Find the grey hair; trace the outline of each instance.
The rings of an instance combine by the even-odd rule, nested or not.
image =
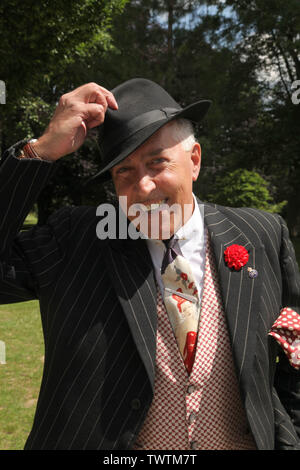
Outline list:
[[[180,143],[181,142],[183,147],[185,151],[190,151],[196,142],[193,125],[190,120],[184,119],[175,119],[171,124],[170,128],[175,142]]]

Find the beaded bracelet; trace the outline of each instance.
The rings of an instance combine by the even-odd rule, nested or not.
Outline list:
[[[32,142],[36,141],[34,140],[27,142],[27,144],[23,147],[18,156],[18,158],[37,159],[42,160],[42,159],[37,153],[33,147],[32,148],[31,142]]]

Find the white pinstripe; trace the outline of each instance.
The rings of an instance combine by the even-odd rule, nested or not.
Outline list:
[[[147,346],[147,344],[139,323],[136,316],[134,309],[130,300],[128,297],[128,293],[125,288],[124,284],[121,277],[120,276],[117,267],[113,258],[110,253],[112,263],[113,265],[118,277],[119,281],[122,286],[124,293],[126,293],[128,302],[130,306],[133,316],[139,331],[140,335],[143,340],[147,354],[150,360],[150,364],[152,365],[152,370],[154,375],[155,370],[155,366],[151,355]]]
[[[257,421],[260,425],[263,433],[266,437],[267,442],[268,440],[268,436],[264,427],[259,416],[258,415],[256,409],[253,404],[251,399],[249,395],[248,398],[248,399],[257,418]],[[264,441],[261,435],[257,429],[257,435],[259,438],[262,444],[264,444]]]
[[[271,293],[274,300],[274,304],[276,305],[277,303],[276,299],[278,298],[278,294],[276,297],[276,294],[273,289],[271,284],[269,276],[265,276],[266,278],[266,282],[267,282],[269,286],[269,290]]]
[[[260,441],[262,446],[264,446],[264,443],[260,434],[257,427],[256,422],[249,408],[247,410],[247,414],[249,423],[250,423],[250,419],[251,417],[252,429],[255,429],[255,436],[257,436],[259,440]]]
[[[63,328],[69,317],[78,299],[83,288],[87,281],[97,264],[97,259],[96,259],[93,266],[80,291],[77,297],[77,298],[70,309],[61,326],[61,328],[56,336],[56,342],[55,342],[52,354],[52,359],[49,366],[48,376],[45,380],[45,389],[48,382],[48,380],[51,375],[51,367],[53,363],[55,356],[55,352],[58,341],[63,330]],[[39,428],[37,428],[36,435],[37,436],[38,431],[40,427],[41,427],[43,423],[47,413],[54,398],[58,387],[60,384],[64,376],[64,374],[62,374],[61,378],[57,386],[56,385],[55,391],[52,396],[52,398],[48,404],[44,417],[41,421]],[[65,372],[66,373],[70,366],[75,356],[74,354],[72,361],[71,360]],[[32,444],[34,443],[35,439],[33,439]]]
[[[228,208],[228,211],[235,214],[238,217],[246,223],[249,227],[256,235],[258,240],[260,240],[260,236],[259,235],[250,223],[245,219],[237,212],[235,212],[230,208]],[[265,228],[258,220],[257,218],[254,218],[252,214],[250,214],[259,224],[262,228],[263,230],[266,234],[270,242],[270,244],[273,248],[275,253],[277,253],[277,252],[273,243],[273,242]],[[248,216],[248,213],[247,214]]]
[[[89,274],[82,285],[80,290],[75,301],[73,302],[72,306],[69,310],[68,314],[64,319],[64,321],[59,332],[55,335],[56,339],[56,341],[53,352],[54,352],[64,325],[68,319],[78,299],[93,271],[97,265],[97,259],[96,259],[89,273]],[[81,267],[84,263],[89,254],[89,252],[92,248],[95,242],[95,240],[89,247],[85,257],[81,262],[77,270],[74,274],[72,281],[68,286],[68,289],[66,289],[58,305],[52,320],[52,330],[50,327],[49,336],[50,337],[55,321],[55,317],[58,310],[63,301],[71,287]]]
[[[259,388],[255,379],[254,374],[252,378],[252,379],[255,385],[256,391],[259,398],[261,404],[261,408],[270,427],[271,427],[271,423],[267,414],[264,406],[263,403],[259,389]],[[265,375],[263,373],[263,377],[264,385],[265,386],[267,393],[267,397],[268,395],[268,391],[267,391]],[[271,416],[272,414],[272,405],[270,401],[271,409]],[[258,360],[258,364],[261,369],[259,362]]]
[[[19,187],[19,183],[25,175],[21,174],[18,179],[15,185],[14,184],[14,189],[12,193],[9,205],[4,215],[3,214],[2,222],[0,226],[0,230],[2,230],[3,227],[6,222],[7,215],[10,211],[10,209],[15,199],[15,195],[18,191]],[[28,197],[28,192],[27,194],[27,199]],[[5,246],[5,243],[2,244]],[[26,174],[26,169],[25,172]],[[37,175],[37,170],[36,173]],[[32,188],[32,183],[31,186]],[[29,171],[29,168],[28,169]]]
[[[266,217],[263,212],[257,213],[256,211],[254,216],[254,214],[252,214],[253,209],[249,208],[251,209],[248,209],[247,214],[249,210],[249,212],[255,219],[256,220],[261,216],[267,223],[270,227],[272,230],[279,245],[280,245],[280,240],[278,237],[273,225],[271,223],[269,219],[269,218]],[[275,220],[276,222],[276,217],[272,217],[274,221]],[[245,210],[241,208],[242,211],[245,212]],[[271,214],[270,215],[271,217]]]
[[[228,286],[226,295],[225,306],[225,310],[227,310],[228,305],[228,301],[230,289],[231,276],[232,274],[230,270],[229,272],[228,282],[227,286]]]
[[[101,289],[100,287],[102,282],[105,275],[105,273],[102,273],[97,282],[93,291],[93,293],[90,297],[83,311],[81,316],[78,321],[76,326],[73,327],[72,333],[68,340],[68,345],[71,345],[74,336],[79,326],[81,321],[84,317],[86,312],[88,311],[90,304],[91,304],[94,297]],[[99,308],[101,308],[104,302],[107,298],[110,293],[113,289],[111,285],[110,287],[104,294]],[[97,309],[95,314],[92,318],[87,328],[87,332],[93,323],[98,314],[99,310],[98,311]],[[116,302],[113,309],[114,309],[118,302],[116,300]]]
[[[218,269],[219,272],[220,270],[221,264],[223,260],[224,245],[222,243],[220,252],[219,257],[219,259],[217,263]],[[211,239],[213,242],[213,238],[211,235]]]
[[[38,167],[33,178],[25,199],[24,199],[22,207],[20,208],[20,212],[22,213],[27,202],[28,201],[30,192],[33,186],[38,174]],[[10,209],[10,207],[15,198],[14,196],[15,192],[19,189],[18,186],[20,180],[25,176],[21,175],[18,181],[18,183],[15,187],[14,191],[11,197],[11,201],[4,217],[3,222],[4,223],[6,219],[6,217]],[[11,233],[11,230],[7,230],[6,238],[4,240],[2,245],[6,246],[8,237]],[[15,224],[15,220],[12,220],[12,223],[9,225],[12,226]],[[47,174],[44,178],[45,182],[48,176]],[[44,182],[40,182],[42,188]],[[0,227],[0,231],[2,228],[3,223]]]
[[[297,443],[297,439],[296,441],[295,437],[286,426],[282,424],[282,426],[285,430],[293,439],[295,443]]]
[[[240,294],[238,298],[237,308],[237,312],[235,320],[235,324],[234,329],[232,342],[235,343],[235,338],[237,329],[238,321],[239,312],[240,302]],[[241,292],[241,288],[243,279],[243,272],[242,270],[240,278],[239,293]],[[229,287],[228,289],[228,294],[229,292]]]
[[[276,309],[276,299],[274,299],[274,303],[275,302],[273,305],[271,299],[269,295],[269,292],[264,282],[263,281],[263,286],[265,290],[265,292],[270,304],[270,308],[272,312],[273,311]]]
[[[251,286],[251,294],[250,299],[248,312],[247,323],[245,338],[243,353],[240,370],[239,376],[239,380],[240,380],[243,370],[243,365],[244,363],[247,346],[247,343],[249,331],[250,312],[250,311],[252,303],[253,292],[254,288],[254,281]]]
[[[156,331],[154,331],[151,321],[150,322],[148,311],[146,307],[142,297],[141,296],[140,291],[137,286],[132,277],[130,271],[129,271],[127,266],[126,263],[125,264],[123,260],[124,267],[126,270],[128,274],[128,276],[135,287],[139,297],[142,305],[144,309],[145,315],[148,321],[148,323],[152,331],[154,337],[156,337]],[[151,293],[153,300],[154,300],[153,294],[151,290],[148,281],[147,284],[150,293]],[[154,305],[156,305],[155,303],[154,301]]]
[[[85,235],[91,227],[89,225],[88,227],[82,236],[75,248],[71,257],[65,267],[60,278],[56,280],[56,285],[48,304],[48,309],[46,314],[49,319],[49,313],[51,310],[51,303],[55,297],[55,294],[60,281],[64,276],[76,254],[76,250],[79,249],[81,243]],[[74,273],[73,278],[63,296],[55,311],[52,315],[52,324],[53,326],[56,316],[57,312],[61,304],[67,293],[70,289],[74,281],[79,270],[84,263],[91,249],[96,242],[96,237],[89,246],[85,256],[81,261],[80,265],[78,267],[77,271]],[[52,329],[49,330],[49,336],[51,335]],[[52,265],[50,269],[48,270],[52,269]],[[48,329],[48,323],[47,326]]]
[[[271,272],[273,276],[273,278],[275,282],[276,283],[279,290],[281,289],[281,286],[280,286],[276,276],[270,262],[268,257],[266,255],[266,259],[268,264],[268,272]]]
[[[228,209],[230,211],[238,218],[245,223],[252,233],[257,235],[257,243],[261,240],[262,233],[271,243],[272,250],[277,258],[279,251],[280,238],[275,230],[275,226],[280,227],[282,235],[281,248],[288,251],[284,252],[282,272],[286,290],[285,293],[287,299],[295,298],[300,289],[300,284],[297,277],[293,277],[296,273],[296,266],[290,254],[293,246],[285,240],[285,232],[286,228],[283,224],[282,219],[273,215],[268,216],[253,210],[242,209],[235,211]],[[9,214],[20,199],[19,205],[23,211],[26,205],[26,204],[30,202],[34,195],[32,191],[36,189],[37,183],[37,175],[44,175],[38,179],[40,179],[39,188],[50,174],[53,169],[49,166],[47,170],[47,174],[38,172],[42,165],[45,169],[45,163],[43,164],[38,163],[35,168],[33,163],[26,164],[22,167],[23,162],[16,160],[15,165],[11,173],[0,190],[3,195],[3,189],[9,187],[6,185],[10,184],[11,192],[11,198],[6,206],[6,210],[3,218],[1,227],[3,228],[9,218]],[[270,426],[269,418],[265,419],[266,409],[260,419],[254,406],[253,401],[257,394],[257,402],[262,408],[264,403],[269,404],[269,398],[263,401],[264,395],[264,390],[268,391],[267,384],[266,371],[264,371],[265,362],[261,362],[265,354],[267,359],[268,359],[266,346],[264,342],[264,337],[257,331],[259,346],[260,344],[261,358],[258,355],[258,368],[263,381],[263,389],[261,389],[261,384],[257,381],[257,377],[253,378],[254,394],[252,397],[247,394],[248,398],[248,402],[250,409],[248,410],[251,420],[253,428],[257,430],[257,437],[261,442],[263,447],[266,441],[265,436],[269,442],[271,435],[269,434],[268,422]],[[266,321],[271,321],[272,315],[276,315],[275,309],[278,308],[276,300],[278,297],[273,281],[275,278],[275,286],[281,289],[280,283],[277,281],[275,273],[267,256],[267,264],[265,268],[263,282],[262,300],[264,307],[266,310],[266,315],[261,312],[257,312],[261,321],[260,325],[265,327],[267,331]],[[58,284],[53,286],[53,290],[47,310],[47,321],[50,321],[50,314],[53,304],[56,300],[57,289],[62,276],[57,279],[50,279],[50,273],[53,277],[54,268],[59,264],[58,257],[52,265],[49,264],[48,268],[43,266],[43,274],[45,277],[49,273],[49,283],[47,279],[40,279],[40,288],[44,287],[55,282]],[[32,256],[30,261],[33,266],[39,266],[36,260],[40,252],[42,257],[39,261],[48,259],[43,254],[49,245],[48,243],[40,245],[36,251],[35,248],[30,249],[30,242],[25,238],[31,236],[30,234],[26,235],[22,233],[21,242],[24,240],[25,252],[27,256],[32,252]],[[25,283],[30,281],[29,275],[26,279],[16,280],[16,282],[24,283],[24,287],[15,284],[11,281],[7,280],[4,283],[8,290],[7,295],[11,296],[11,298],[20,298],[21,292],[25,297],[25,294],[32,295],[29,288],[26,289]],[[73,260],[75,255],[74,252],[77,254],[85,237],[92,225],[93,224],[89,224],[88,229],[84,231],[84,233],[76,245],[72,254],[69,258],[66,266],[61,274],[63,276]],[[242,279],[240,279],[240,284],[238,294],[238,302],[234,330],[234,338],[235,340],[238,323],[240,320],[240,315],[242,300],[241,294],[242,290]],[[227,240],[231,236],[232,240],[228,244],[239,239],[240,235],[231,235],[231,230],[238,229],[237,225],[232,225],[232,227],[224,230],[216,236],[220,237],[225,235]],[[250,318],[248,313],[248,317],[246,320],[246,326],[244,348],[242,358],[241,372],[244,367],[244,361],[246,357],[248,344],[248,330]],[[283,416],[287,424],[282,424],[282,429],[285,429],[286,434],[293,437],[293,442],[295,442],[295,436],[292,434],[293,428],[288,429],[289,423],[287,415],[283,415],[283,411],[275,407],[277,413]],[[15,188],[21,189],[23,177],[23,182],[30,177],[30,182],[25,187],[29,189],[26,194],[26,198],[22,199],[18,198],[18,193]],[[51,335],[53,332],[53,327],[61,308],[62,303],[60,302],[54,315],[51,319],[53,323],[50,323]],[[224,218],[224,214],[222,213],[223,219],[213,224],[216,229],[222,230],[222,224],[228,223],[228,219]],[[228,302],[230,298],[230,292],[232,292],[233,283],[230,277],[228,287],[226,294],[226,302]],[[139,303],[140,303],[142,311],[147,311],[147,303],[145,304],[139,293],[136,298]],[[142,339],[145,341],[142,328],[142,324],[138,324],[139,318],[135,318],[136,324]],[[131,416],[129,412],[126,420],[124,420],[118,435],[118,438],[126,427],[126,424]],[[82,212],[74,224],[73,231],[74,231],[86,213]],[[18,262],[20,269],[17,270],[18,277],[22,272],[27,273],[23,269],[23,262],[21,265],[19,258],[17,260],[17,268],[18,268]],[[72,336],[73,337],[85,313],[85,309],[81,315],[75,328],[73,331]],[[253,289],[256,282],[255,279],[251,284],[252,288],[250,298],[250,305],[251,305],[254,293]],[[138,288],[137,282],[135,282],[133,275],[130,274],[129,279],[134,287]],[[114,418],[117,416],[117,412],[121,405],[119,403],[118,410],[115,410],[109,426],[113,425]],[[213,221],[209,216],[220,215],[219,211],[215,210],[206,216]],[[60,326],[58,333],[61,337],[65,323],[64,321]],[[219,259],[219,267],[221,267],[223,251],[218,253]],[[74,309],[79,299],[79,295],[71,305],[71,309]],[[8,240],[9,232],[5,227],[4,234],[5,241]],[[56,233],[60,231],[63,226],[59,224],[54,227]],[[59,237],[58,244],[62,242],[65,236],[69,233],[65,232],[62,236]],[[37,243],[44,238],[38,234],[34,242]],[[146,280],[145,285],[150,293],[153,295],[149,284]],[[129,298],[126,288],[126,283],[121,284],[123,289]],[[133,310],[135,304],[128,299],[130,308]],[[275,391],[272,391],[279,405],[280,403],[278,396]],[[78,274],[78,268],[72,280],[72,286],[75,281],[75,278]],[[133,383],[133,379],[132,379],[125,393],[127,393]],[[251,226],[251,221],[255,219],[256,225]],[[243,218],[241,214],[247,214],[247,220]],[[248,240],[247,246],[250,242],[244,233],[242,236]],[[105,437],[104,435],[99,445],[100,448]],[[10,229],[16,226],[12,222],[10,225]],[[77,379],[73,377],[72,387]],[[150,354],[149,350],[146,348],[146,354]],[[137,275],[142,276],[142,274],[139,270]],[[22,178],[18,178],[19,173],[22,174]],[[60,436],[63,436],[64,429],[62,430]],[[79,402],[83,392],[82,392],[77,402]],[[128,369],[124,368],[124,375]],[[14,186],[10,183],[15,180]],[[10,169],[13,165],[5,167]],[[67,222],[67,218],[65,218],[63,223]],[[26,250],[26,245],[29,245],[28,250]],[[55,254],[55,249],[50,251]],[[142,366],[142,362],[141,362],[138,371]],[[37,277],[41,276],[42,274],[38,273]],[[267,307],[268,303],[270,306],[269,310]],[[50,409],[48,405],[47,414]],[[117,439],[115,442],[115,446],[117,446]],[[87,258],[83,256],[85,262]],[[116,274],[120,277],[120,272]],[[149,317],[148,319],[151,326],[151,323]],[[55,349],[58,343],[56,341]],[[87,446],[89,441],[85,442]],[[67,239],[63,242],[66,244]],[[151,331],[153,331],[153,327],[151,327]],[[54,349],[51,353],[55,353]],[[92,374],[96,374],[94,370]],[[91,433],[88,437],[92,437]],[[273,238],[273,233],[276,236]],[[85,343],[81,342],[82,346]],[[68,363],[68,368],[71,366]],[[75,407],[72,411],[75,412]],[[55,419],[57,419],[58,414],[57,414]],[[58,247],[58,254],[60,251]],[[81,340],[84,341],[85,337]],[[94,423],[94,429],[96,425]],[[106,430],[106,436],[108,431]],[[73,355],[77,354],[78,351]],[[50,371],[52,370],[50,366]],[[96,391],[97,396],[98,391]]]
[[[103,355],[99,360],[99,361],[93,372],[90,376],[77,400],[75,405],[66,422],[56,442],[54,449],[56,449],[63,435],[64,431],[68,424],[85,391],[88,387],[101,365],[104,359]],[[101,338],[104,328],[103,328],[101,332],[93,346],[86,360],[76,375],[74,379],[73,383],[66,394],[59,410],[58,411],[57,416],[62,408],[64,403],[71,392],[72,388],[84,367],[87,363],[90,357],[96,348],[97,345]],[[81,428],[86,417],[97,397],[99,393],[105,382],[104,379],[99,389],[98,389],[90,403],[89,407],[86,410],[85,414],[82,418],[81,422],[77,429],[77,431],[73,438],[72,443]],[[119,357],[124,346],[128,339],[129,333],[127,337],[123,343],[118,350],[113,362],[110,366],[112,368],[115,363]],[[108,345],[112,343],[115,337],[122,326],[121,322],[115,329],[113,335],[110,339]],[[110,320],[110,318],[114,310],[113,308],[109,316]],[[50,429],[48,434],[49,434],[55,422],[54,420],[52,426]],[[107,319],[104,326],[107,324],[108,320]],[[48,436],[46,436],[45,441],[46,441]],[[116,301],[115,308],[117,304]],[[135,353],[133,351],[132,355]],[[70,448],[72,444],[71,442]]]
[[[104,385],[105,384],[104,379],[100,387],[97,391],[86,412],[78,429],[79,430],[84,420],[85,420],[92,405],[94,403],[98,396],[100,391]],[[109,374],[112,371],[117,361],[126,342],[130,336],[130,333],[128,333],[126,340],[123,342],[122,347],[120,347],[116,355],[112,364],[110,364],[110,369]],[[100,414],[95,421],[93,426],[87,438],[85,445],[83,446],[83,450],[85,450],[88,444],[89,440],[101,418],[101,414]],[[128,365],[130,360],[134,357],[135,351],[133,351],[127,363],[127,367]],[[124,373],[125,369],[123,369],[122,373],[119,375],[118,380],[119,381]],[[114,338],[116,334],[116,331],[115,331],[113,337]],[[121,323],[118,328],[116,330],[117,330],[121,327]],[[127,396],[123,393],[123,397]],[[105,408],[105,406],[102,410],[102,412]],[[105,433],[103,437],[104,439],[105,437]],[[124,400],[119,403],[121,404]]]
[[[39,426],[36,431],[36,437],[38,436],[38,432],[42,425],[46,417],[52,403],[55,398],[58,389],[63,380],[63,379],[70,368],[78,352],[83,345],[85,340],[88,335],[88,331],[82,339],[76,351],[71,359],[68,364],[64,372],[61,376],[60,379],[55,388],[51,398],[45,411],[44,416]],[[101,337],[104,328],[103,329],[97,340],[83,364],[80,370],[76,375],[74,379],[73,384],[74,384],[77,378],[84,367],[87,363],[90,357],[97,345]],[[104,324],[104,327],[107,325],[112,314],[118,303],[116,300],[114,307],[111,311]],[[95,314],[94,318],[96,317],[101,309],[104,302],[104,298]],[[57,418],[59,413],[62,405],[59,410],[55,419],[53,420],[52,425],[46,437],[48,436]],[[73,385],[69,388],[69,393]],[[33,439],[32,444],[34,443],[35,439]]]
[[[101,447],[102,443],[106,436],[108,430],[114,417],[124,400],[120,401],[118,406],[115,410],[113,415],[112,416],[111,420],[106,429],[106,433],[103,435],[102,440],[98,446],[98,450]],[[134,375],[133,375],[131,380],[126,391],[123,395],[124,399],[127,395],[127,393],[138,374],[142,366],[142,364],[140,364],[140,365],[135,371]],[[117,388],[119,381],[123,376],[127,370],[128,369],[123,369],[121,373],[118,378],[118,381],[116,381],[114,387],[113,386],[112,392]],[[131,360],[134,356],[135,350],[131,355],[128,360],[127,365],[128,367]],[[109,402],[107,401],[102,409],[103,412]],[[99,416],[98,421],[101,420]],[[145,382],[144,385],[145,387]],[[116,441],[117,443],[117,438]]]
[[[231,240],[227,242],[226,241],[226,245],[232,244],[241,237],[241,234],[239,234]],[[245,237],[248,241],[246,245],[245,244],[245,248],[249,243],[250,245],[250,241],[247,239],[246,235]]]
[[[263,316],[259,310],[258,314],[265,328],[265,331],[266,333],[269,329],[266,324],[265,321],[264,317]],[[261,300],[264,302],[264,300],[263,297]],[[267,309],[266,311],[266,315],[268,313]],[[264,303],[265,307],[266,307],[265,303]],[[267,356],[267,352],[266,350],[266,354]],[[265,348],[264,344],[263,347]]]
[[[21,300],[28,300],[28,297],[24,296],[19,295],[21,294],[15,294],[14,292],[14,297],[15,297]],[[4,295],[8,295],[11,293],[4,291],[2,291],[1,289],[0,294]]]
[[[5,182],[2,186],[0,191],[0,195],[2,191],[4,193],[7,186],[13,181],[15,173],[20,170],[18,170],[19,165],[20,167],[21,161],[22,160],[16,159],[16,165],[13,171],[10,175],[10,176]]]
[[[55,298],[55,294],[60,281],[64,276],[69,266],[69,265],[75,256],[76,252],[76,251],[80,246],[84,237],[92,225],[92,222],[87,228],[86,230],[80,239],[79,239],[77,244],[74,249],[73,254],[69,260],[69,263],[67,264],[62,272],[61,276],[56,280],[56,285],[48,304],[48,309],[45,316],[49,317],[49,312],[51,311],[52,303],[53,299]],[[79,225],[80,219],[80,217],[77,222]],[[54,316],[55,316],[57,312],[58,311],[54,312]],[[82,217],[85,215],[83,212]]]
[[[118,406],[115,410],[110,422],[107,427],[105,431],[106,431],[104,435],[103,433],[102,440],[97,448],[101,448],[102,443],[105,438],[110,427],[112,421],[115,415],[122,404],[124,400],[120,401],[118,405]],[[130,382],[127,388],[125,393],[123,393],[123,398],[125,399],[126,396],[128,391],[135,379],[139,371],[142,366],[142,364],[141,363],[138,369],[137,369],[132,377]],[[101,415],[99,415],[94,425],[93,429],[92,429],[84,446],[83,448],[85,450],[91,435],[101,418]],[[123,369],[121,373],[118,377],[118,381],[115,384],[112,390],[112,392],[114,391],[124,374],[127,369]],[[127,365],[128,366],[135,354],[135,351],[133,351],[128,360]],[[108,400],[104,405],[102,409],[102,413],[106,407],[108,403]],[[69,448],[71,448],[73,441],[72,442]],[[116,441],[114,442],[117,442],[117,438]]]
[[[210,223],[210,225],[209,223],[210,227],[214,227],[221,224],[227,220],[227,218],[226,218],[222,219],[222,220],[215,223]],[[233,225],[232,225],[229,230],[231,230],[233,227]],[[222,233],[227,233],[228,230],[224,232]],[[206,214],[209,215],[214,215],[212,214]],[[215,212],[214,214],[216,214]]]
[[[25,246],[29,241],[29,247],[32,243],[32,230],[36,230],[36,227],[33,227],[33,229],[30,229],[22,233],[22,240],[23,241]],[[45,233],[41,233],[37,235],[35,235],[34,240],[35,243],[40,240],[41,240],[46,237],[47,242],[45,245],[47,245],[49,241],[49,233],[48,228],[46,228],[47,232]],[[60,227],[64,225],[70,218],[69,213],[65,218],[61,218],[57,224],[56,223],[55,228],[56,232],[59,231]],[[41,226],[38,230],[45,231],[45,227]],[[43,244],[39,244],[38,248],[44,246]],[[30,252],[30,249],[26,249],[26,252]],[[60,238],[64,238],[64,235],[61,235]],[[69,233],[69,228],[67,232],[66,230],[66,234]],[[66,210],[62,209],[64,210],[60,210],[61,212]]]
[[[126,420],[124,420],[122,427],[121,427],[118,435],[112,450],[114,449],[121,434],[126,424],[130,417],[130,414],[128,413]],[[142,388],[140,390],[140,394],[137,396],[141,396],[141,395],[146,385],[146,382],[144,382],[144,384]],[[134,376],[129,385],[127,389],[127,391],[128,391],[132,384],[134,380],[135,376]],[[115,417],[117,410],[115,410],[115,412],[112,418],[112,419]],[[102,441],[98,447],[98,449],[100,448],[103,441],[102,439]],[[133,411],[134,410],[131,410],[131,414]],[[138,426],[138,422],[137,424],[136,428]],[[112,420],[111,421],[112,423]]]

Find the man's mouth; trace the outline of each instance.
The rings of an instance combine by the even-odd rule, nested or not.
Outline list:
[[[148,212],[158,210],[160,207],[166,204],[168,199],[167,198],[165,199],[160,200],[153,202],[155,201],[146,204],[146,203],[141,204],[146,208],[147,213]]]

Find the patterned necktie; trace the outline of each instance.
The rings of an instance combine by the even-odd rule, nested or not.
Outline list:
[[[170,240],[164,241],[167,249],[163,259],[161,273],[164,286],[164,300],[172,328],[181,354],[188,373],[190,374],[193,365],[196,349],[197,336],[200,307],[199,296],[194,277],[189,263],[182,255],[179,245],[178,240],[173,237]]]

